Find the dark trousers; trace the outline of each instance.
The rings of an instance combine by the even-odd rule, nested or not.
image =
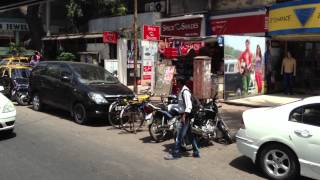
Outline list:
[[[272,73],[271,72],[267,72],[269,73],[266,73],[266,77],[267,89],[267,93],[270,93],[272,88],[271,77],[272,77]]]
[[[186,135],[188,139],[189,139],[192,144],[193,149],[193,153],[197,154],[199,153],[199,149],[195,138],[193,133],[191,131],[190,123],[189,119],[186,118],[186,119],[185,123],[183,123],[179,122],[177,126],[177,133],[175,145],[173,155],[175,156],[179,156],[181,152],[181,145],[183,140]]]
[[[288,93],[293,94],[293,89],[292,91],[293,85],[293,73],[284,73],[284,77],[283,75],[284,81],[284,93],[288,94],[290,94]]]

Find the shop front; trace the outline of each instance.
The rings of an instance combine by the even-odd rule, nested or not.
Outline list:
[[[319,94],[320,90],[320,79],[318,75],[320,71],[320,1],[296,1],[276,4],[271,7],[269,14],[269,34],[272,38],[271,48],[272,46],[272,65],[275,85],[274,88],[275,91],[280,91],[284,89],[283,78],[281,74],[282,60],[289,51],[296,60],[296,75],[293,83],[294,93],[300,93],[313,95],[314,94]]]

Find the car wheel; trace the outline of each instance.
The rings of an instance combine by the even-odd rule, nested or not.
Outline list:
[[[279,180],[284,180],[295,179],[299,174],[299,164],[297,159],[294,153],[288,148],[282,145],[277,144],[274,144],[267,146],[263,149],[262,148],[261,154],[259,158],[259,164],[262,170],[265,175],[272,179]]]
[[[87,114],[85,108],[81,103],[78,103],[74,106],[73,111],[73,115],[75,122],[82,125],[87,123]]]
[[[43,105],[41,101],[40,96],[38,94],[34,94],[33,98],[32,99],[32,104],[33,110],[37,111],[41,111],[43,109]]]

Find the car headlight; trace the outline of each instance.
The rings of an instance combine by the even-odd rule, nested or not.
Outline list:
[[[9,102],[7,103],[6,103],[2,111],[2,113],[7,113],[15,111],[15,107],[14,107],[13,103]]]
[[[95,102],[97,104],[105,104],[109,102],[103,97],[104,96],[98,93],[94,93],[92,92],[88,94],[91,100]]]

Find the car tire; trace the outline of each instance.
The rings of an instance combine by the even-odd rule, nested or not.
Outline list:
[[[299,162],[295,154],[287,147],[283,145],[279,144],[272,144],[263,148],[259,157],[259,165],[262,171],[268,178],[276,180],[288,180],[297,178],[299,175],[300,169]]]
[[[86,124],[88,120],[87,115],[87,114],[86,110],[83,104],[79,103],[78,103],[74,105],[73,110],[73,117],[75,122],[82,125]]]
[[[32,106],[33,110],[38,111],[42,111],[43,109],[43,103],[41,101],[39,94],[36,93],[36,95],[35,93],[32,99]]]
[[[4,133],[5,135],[10,136],[14,131],[14,129],[8,129],[10,130],[5,130]]]

